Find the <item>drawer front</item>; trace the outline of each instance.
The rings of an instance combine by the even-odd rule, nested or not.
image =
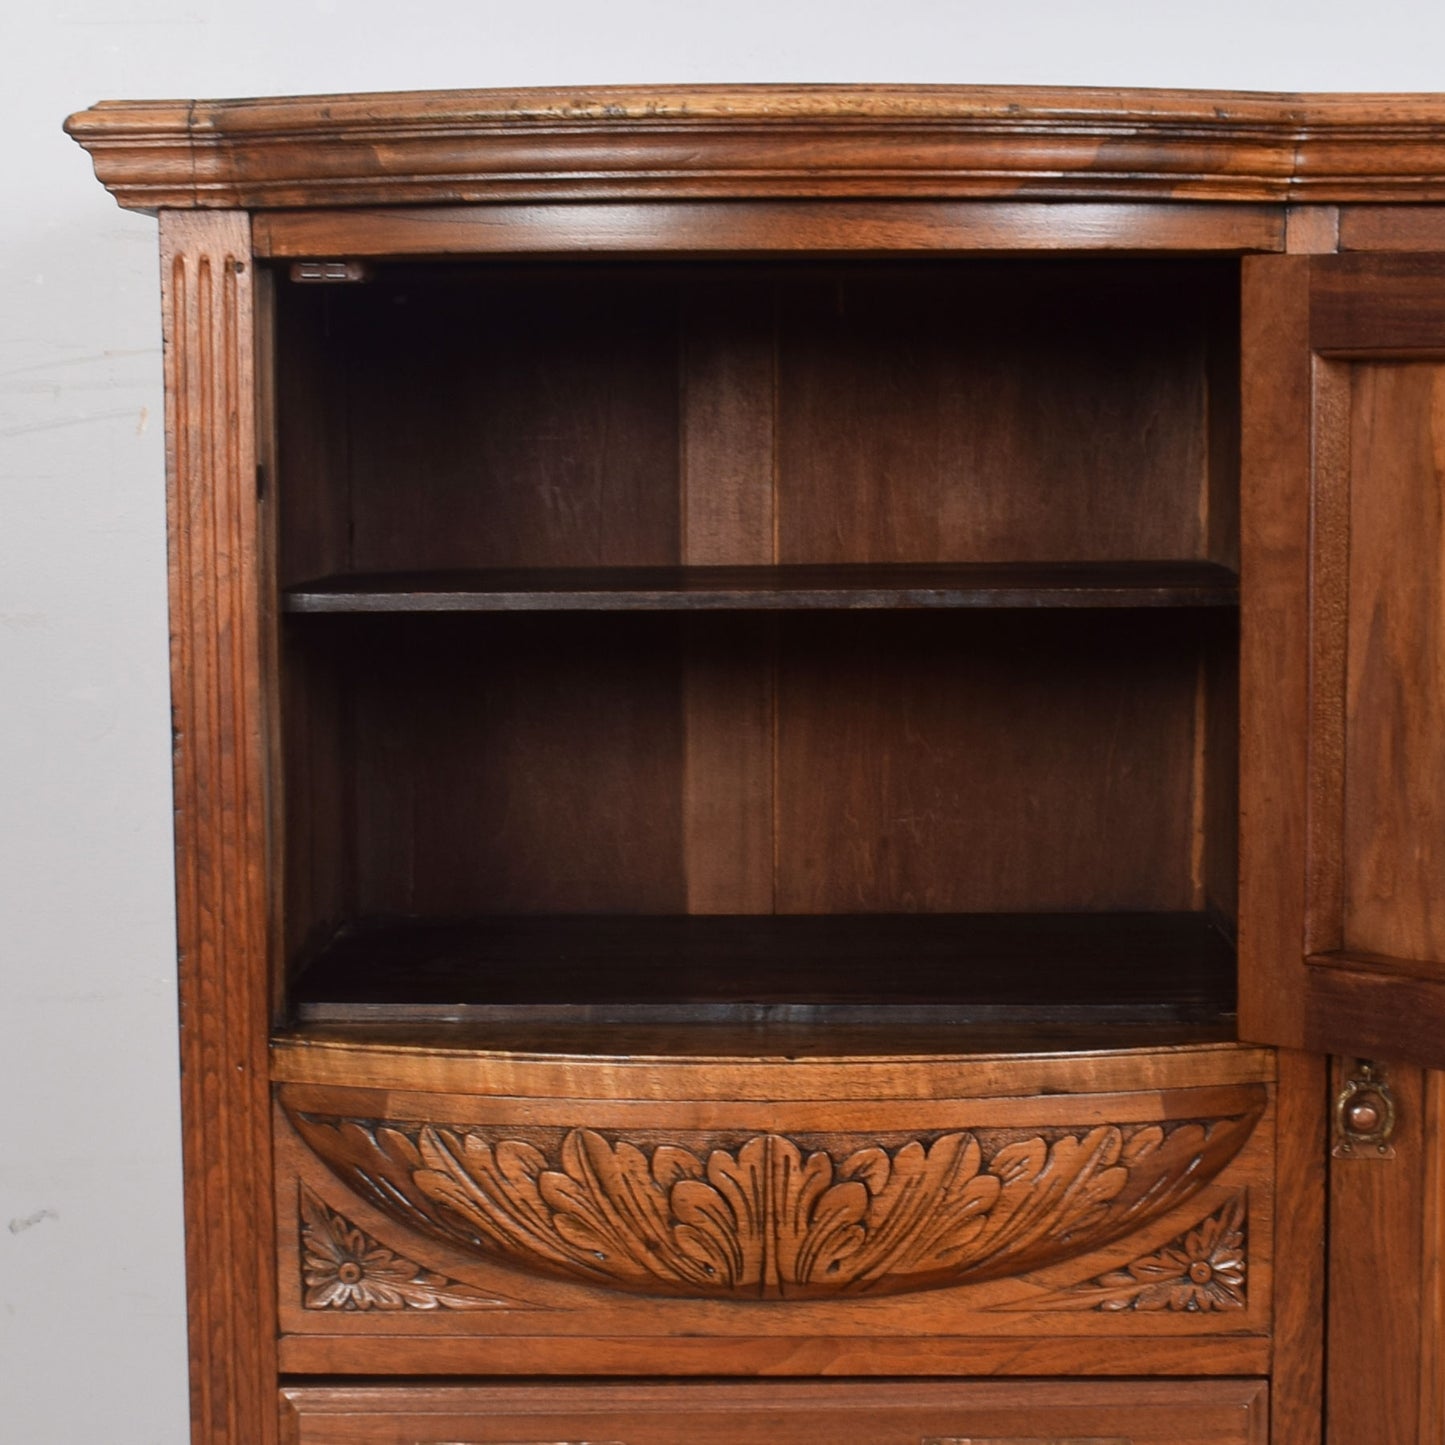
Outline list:
[[[1010,1374],[1257,1374],[1268,1370],[1273,1228],[1273,1086],[1255,1051],[1223,1050],[1199,1056],[1054,1061],[1042,1074],[1018,1063],[991,1076],[933,1059],[893,1074],[887,1093],[855,1083],[820,1099],[806,1071],[759,1080],[734,1066],[726,1082],[703,1068],[653,1083],[657,1097],[641,1097],[614,1073],[573,1070],[556,1093],[506,1077],[470,1092],[285,1079],[276,1090],[281,1366],[295,1373]]]
[[[1263,1445],[1267,1438],[1266,1387],[1256,1380],[1166,1381],[1143,1383],[1044,1381],[1021,1383],[864,1382],[582,1386],[296,1387],[282,1392],[282,1439],[285,1445],[684,1445],[815,1445],[820,1438],[866,1445]]]

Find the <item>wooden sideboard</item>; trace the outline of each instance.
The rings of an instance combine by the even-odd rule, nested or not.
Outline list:
[[[699,87],[100,104],[67,124],[120,204],[159,214],[166,367],[180,971],[194,1439],[207,1445],[844,1440],[1116,1445],[1434,1445],[1445,1436],[1445,165],[1445,98],[947,88]]]

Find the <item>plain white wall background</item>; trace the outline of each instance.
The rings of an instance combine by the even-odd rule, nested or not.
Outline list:
[[[727,4],[665,0],[403,3],[375,0],[0,0],[0,116],[4,145],[0,249],[0,1438],[8,1445],[181,1445],[187,1437],[174,993],[159,315],[154,222],[119,211],[92,178],[87,157],[60,133],[63,116],[97,99],[606,82],[855,81],[1188,86],[1246,89],[1445,90],[1445,8],[1436,0],[1017,0],[733,0]]]

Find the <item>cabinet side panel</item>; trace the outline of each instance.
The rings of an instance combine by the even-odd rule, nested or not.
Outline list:
[[[248,218],[241,213],[161,215],[162,294],[165,327],[182,1072],[194,1440],[209,1445],[267,1445],[276,1438],[273,1226],[266,1063],[268,1021],[264,729],[256,476],[253,287]]]

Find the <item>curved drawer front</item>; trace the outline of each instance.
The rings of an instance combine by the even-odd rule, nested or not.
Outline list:
[[[827,1065],[735,1060],[571,1060],[565,1070],[511,1056],[416,1060],[396,1051],[353,1049],[349,1084],[335,1058],[282,1048],[276,1089],[283,1349],[302,1370],[328,1335],[351,1343],[326,1369],[780,1370],[803,1349],[848,1351],[850,1371],[954,1369],[938,1357],[968,1356],[967,1370],[1036,1373],[1052,1341],[1074,1361],[1047,1368],[1134,1374],[1146,1366],[1117,1343],[1134,1336],[1190,1370],[1235,1373],[1259,1368],[1268,1344],[1274,1095],[1268,1054],[1238,1049],[989,1060],[913,1059],[839,1061],[848,1088],[831,1088]],[[432,1342],[430,1354],[398,1349],[397,1338]],[[865,1341],[877,1363],[852,1357]]]

